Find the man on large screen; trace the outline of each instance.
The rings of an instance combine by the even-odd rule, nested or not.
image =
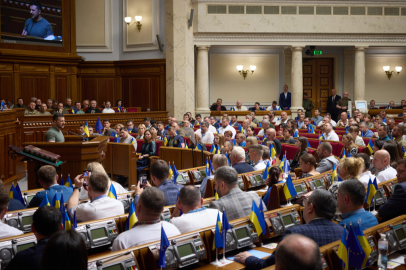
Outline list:
[[[27,19],[25,23],[24,29],[22,33],[22,35],[24,35],[46,39],[48,37],[53,36],[53,30],[51,25],[46,19],[41,16],[42,10],[41,4],[37,1],[34,1],[30,3],[30,10],[31,18]]]

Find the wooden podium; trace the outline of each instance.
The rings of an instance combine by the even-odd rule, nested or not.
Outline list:
[[[104,163],[105,156],[107,148],[107,142],[109,141],[109,137],[105,136],[99,136],[91,137],[89,141],[82,141],[82,138],[74,136],[65,136],[65,143],[30,142],[24,143],[23,147],[29,145],[33,145],[37,147],[60,155],[60,161],[67,161],[61,168],[61,174],[62,172],[64,183],[67,179],[69,173],[72,181],[77,175],[82,174],[83,170],[86,169],[87,164],[91,162],[98,162],[102,164]],[[28,161],[28,190],[38,188],[37,177],[35,172],[38,170],[38,163],[34,161]]]

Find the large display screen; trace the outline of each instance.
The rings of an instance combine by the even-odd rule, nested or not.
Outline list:
[[[404,232],[403,228],[399,228],[401,229],[398,229],[395,231],[397,236],[399,240],[400,241],[401,241],[406,238],[405,232]]]
[[[103,270],[122,270],[122,265],[120,264],[116,264],[111,266],[105,267],[104,266]]]
[[[282,216],[282,219],[285,226],[292,224],[293,222],[291,215],[286,215],[288,216]]]
[[[98,228],[100,229],[91,230],[91,236],[93,240],[96,240],[102,238],[107,237],[106,232],[104,228]]]
[[[31,225],[33,221],[33,217],[31,216],[23,216],[22,219],[22,225],[24,226]]]
[[[40,1],[22,0],[13,1],[11,0],[3,0],[1,3],[1,43],[31,44],[57,46],[62,46],[62,0],[38,0]]]
[[[25,250],[31,247],[34,247],[35,243],[33,242],[29,243],[20,245],[17,245],[17,253],[21,251]]]
[[[235,230],[238,241],[239,240],[249,237],[248,233],[245,227],[238,229]]]
[[[193,254],[193,250],[191,244],[188,244],[180,246],[177,247],[179,255],[181,258],[184,257],[188,256]]]

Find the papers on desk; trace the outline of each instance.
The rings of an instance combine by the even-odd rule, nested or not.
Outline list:
[[[260,259],[269,257],[271,254],[259,251],[252,249],[251,250],[247,250],[247,252],[248,252],[255,257],[259,258]],[[229,260],[230,260],[237,261],[235,260],[234,260],[234,256],[229,256],[231,257],[225,257]]]
[[[276,248],[278,244],[276,243],[270,243],[262,246],[263,248],[272,249],[276,249]]]
[[[393,269],[397,267],[402,264],[405,264],[404,257],[405,259],[405,255],[403,254],[398,253],[394,253],[388,256],[388,264],[387,268],[389,269]]]

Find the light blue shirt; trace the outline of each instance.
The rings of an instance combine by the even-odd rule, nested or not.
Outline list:
[[[213,179],[214,177],[214,175],[209,175],[211,176],[206,176],[203,180],[201,185],[199,189],[201,194],[201,196],[203,199],[206,191],[207,182],[209,179]]]
[[[342,226],[346,225],[347,229],[349,227],[351,222],[353,229],[356,229],[357,227],[358,220],[361,219],[361,223],[360,224],[363,231],[378,224],[378,222],[376,218],[372,213],[367,211],[366,212],[364,208],[361,208],[361,209],[346,213],[347,214],[342,214],[343,218],[343,220],[338,224]]]

